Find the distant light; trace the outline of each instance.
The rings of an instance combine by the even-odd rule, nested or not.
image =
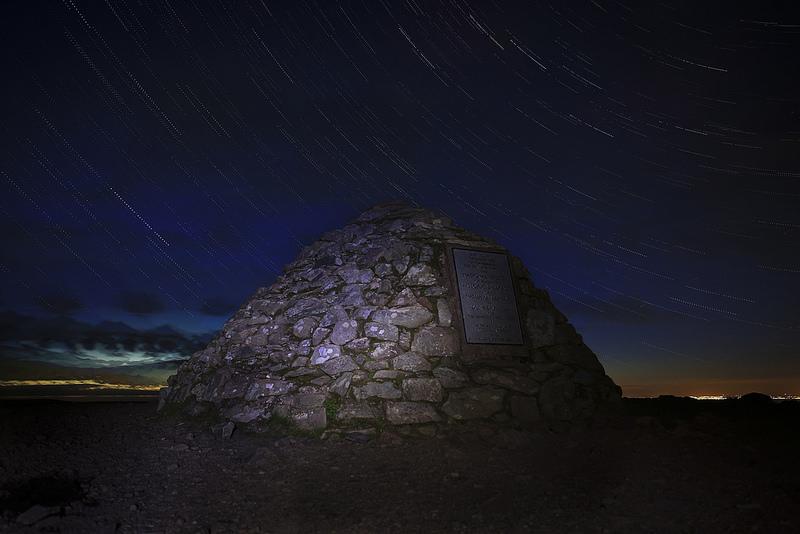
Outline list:
[[[81,386],[88,386],[87,389],[92,390],[113,390],[118,389],[142,391],[159,391],[164,386],[158,385],[144,385],[122,384],[109,383],[91,379],[83,380],[53,380],[0,380],[0,387],[39,386],[70,386],[74,385]]]

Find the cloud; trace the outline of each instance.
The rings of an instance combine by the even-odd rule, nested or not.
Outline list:
[[[203,301],[199,309],[199,311],[207,315],[218,316],[229,315],[235,308],[235,304],[221,297],[212,297]]]
[[[39,317],[27,316],[9,311],[0,311],[0,364],[4,360],[32,360],[47,361],[69,366],[85,366],[89,365],[104,366],[113,362],[122,365],[170,360],[187,357],[207,344],[214,333],[198,334],[187,333],[168,325],[146,330],[136,329],[122,322],[108,321],[93,324],[65,317]]]
[[[157,313],[164,310],[164,305],[158,296],[151,293],[132,291],[128,291],[120,295],[118,299],[118,306],[129,313],[137,315],[149,315]]]
[[[37,299],[37,303],[44,311],[58,315],[70,315],[83,308],[83,303],[77,298],[73,296],[64,294],[52,294],[45,295]]]

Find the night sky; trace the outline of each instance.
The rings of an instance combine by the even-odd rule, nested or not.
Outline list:
[[[0,161],[0,302],[3,359],[38,359],[70,366],[111,366],[182,358],[216,330],[257,287],[268,285],[302,247],[380,201],[401,200],[442,211],[468,229],[495,240],[520,257],[629,396],[659,394],[800,394],[800,32],[800,15],[789,10],[792,2],[748,2],[624,3],[605,0],[565,2],[404,1],[324,2],[249,0],[214,2],[96,1],[4,2],[1,11],[3,67]],[[120,330],[127,336],[128,348],[102,341]],[[92,330],[90,348],[76,338]]]

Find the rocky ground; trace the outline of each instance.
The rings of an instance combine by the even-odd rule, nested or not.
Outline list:
[[[800,462],[796,461],[800,443],[797,406],[771,407],[688,403],[676,399],[658,401],[625,401],[625,414],[608,421],[604,428],[557,434],[547,432],[490,434],[478,428],[456,428],[446,435],[405,439],[388,431],[376,438],[358,434],[335,440],[252,435],[236,430],[229,439],[200,422],[188,423],[155,415],[155,403],[66,403],[47,401],[4,401],[0,406],[0,532],[340,532],[796,532],[800,531]]]

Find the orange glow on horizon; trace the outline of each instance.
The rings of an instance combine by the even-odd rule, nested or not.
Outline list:
[[[159,385],[143,385],[123,384],[109,383],[91,379],[49,379],[43,380],[0,380],[0,387],[41,386],[86,386],[90,390],[113,390],[117,389],[143,391],[157,391],[165,386]]]

